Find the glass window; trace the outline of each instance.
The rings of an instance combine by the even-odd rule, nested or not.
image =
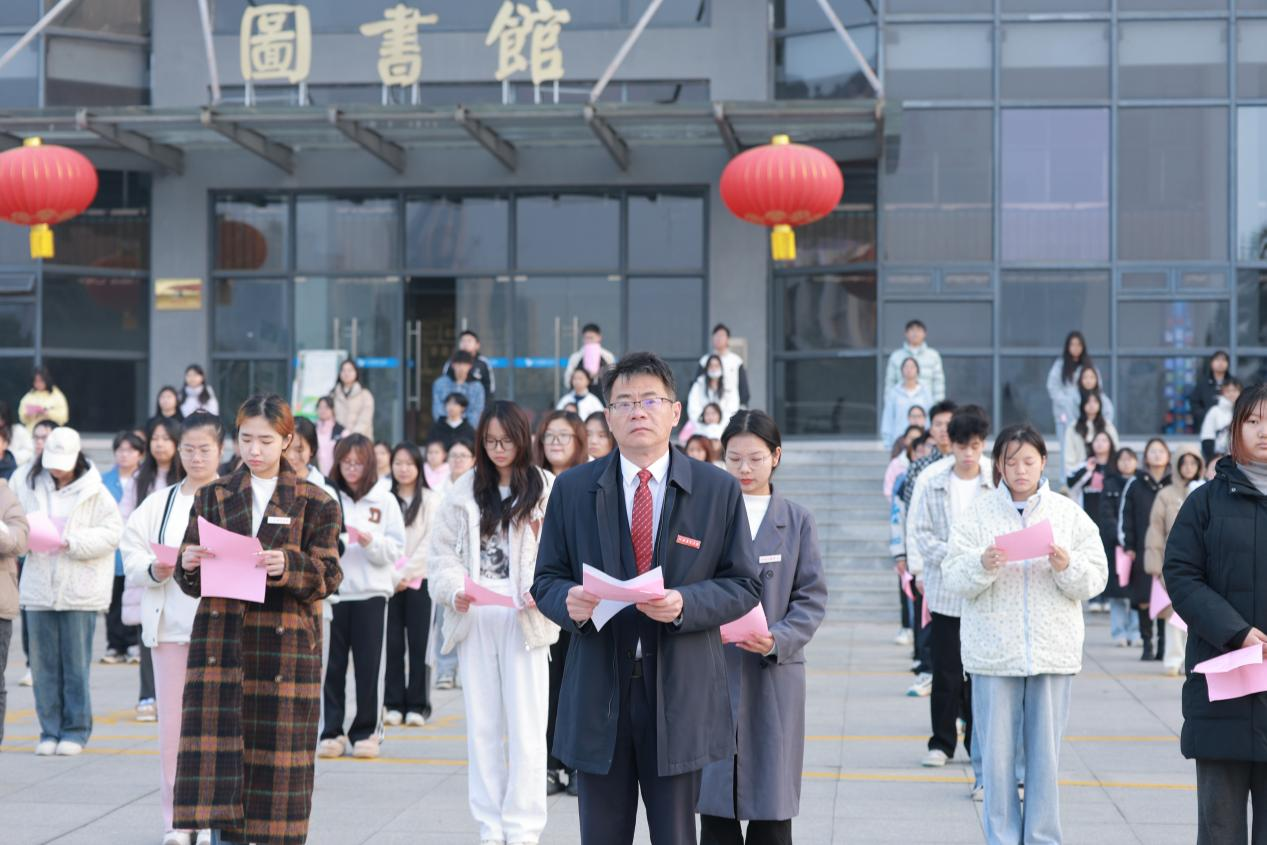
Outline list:
[[[708,19],[708,0],[665,0],[650,23],[650,27],[703,22]],[[652,0],[628,0],[628,10],[625,18],[628,23],[636,23],[649,5]]]
[[[1178,98],[1227,96],[1227,31],[1225,21],[1126,21],[1119,24],[1119,96],[1123,98]]]
[[[854,349],[875,347],[877,316],[875,275],[871,273],[856,273],[777,278],[776,283],[782,290],[782,333],[783,350],[802,351],[826,349]]]
[[[284,197],[258,195],[254,196],[226,196],[216,202],[217,244],[215,266],[217,270],[261,271],[278,271],[288,267],[287,248],[289,227],[288,204]]]
[[[1165,291],[1169,289],[1169,278],[1167,273],[1163,271],[1123,271],[1121,275],[1121,290],[1134,292],[1143,291]]]
[[[33,301],[21,302],[10,302],[0,301],[0,347],[7,348],[33,347],[34,343],[35,305]]]
[[[151,197],[149,173],[105,170],[98,173],[98,191],[91,207],[82,214],[54,227],[56,257],[49,263],[120,269],[147,269],[149,265],[150,235],[149,218]]]
[[[145,0],[94,0],[94,2],[74,4],[57,18],[56,27],[131,35],[148,35],[150,30],[149,19],[149,2]],[[9,0],[8,5],[32,5],[31,0]],[[56,0],[45,0],[46,9],[55,5]]]
[[[1240,344],[1247,346],[1267,346],[1267,270],[1255,269],[1240,270],[1237,279],[1238,315],[1237,337]]]
[[[1227,253],[1227,114],[1223,108],[1132,108],[1119,111],[1118,196],[1118,258],[1125,260],[1224,260]]]
[[[1123,348],[1186,347],[1226,347],[1229,341],[1229,304],[1224,301],[1150,301],[1146,302],[1124,301],[1118,304],[1119,346]]]
[[[1107,22],[1085,23],[1046,22],[1042,23],[1005,23],[1002,28],[1000,97],[1007,99],[1066,100],[1088,98],[1106,99],[1109,94],[1109,26]]]
[[[405,212],[406,264],[411,268],[445,271],[450,270],[495,272],[509,269],[509,200],[498,197],[455,197],[406,199]]]
[[[1227,8],[1229,0],[1118,0],[1118,11],[1123,12],[1182,11],[1222,10]],[[1243,5],[1247,0],[1239,0]]]
[[[775,41],[775,99],[838,99],[873,96],[872,88],[860,68],[835,31],[831,30],[799,35],[777,37]],[[848,30],[870,66],[876,69],[876,28],[872,26],[852,26]]]
[[[884,277],[885,294],[890,296],[896,294],[903,295],[907,294],[931,292],[935,289],[935,277],[932,272],[904,271],[887,270]]]
[[[1260,98],[1267,97],[1267,20],[1251,19],[1242,19],[1237,22],[1237,93],[1242,98]],[[1266,1],[1263,8],[1267,8]]]
[[[1004,261],[1045,260],[1102,261],[1109,259],[1109,122],[1107,109],[1004,109],[1002,116],[1002,252]]]
[[[25,25],[29,26],[37,22],[42,13],[41,0],[14,0],[0,5],[0,25],[6,26]]]
[[[8,107],[35,107],[39,105],[39,82],[38,67],[39,61],[37,49],[40,39],[36,39],[16,55],[7,65],[0,69],[0,105]],[[16,42],[20,35],[0,37],[0,53],[7,52]],[[0,8],[0,23],[11,13],[7,10]]]
[[[391,198],[301,196],[297,200],[296,214],[297,246],[296,262],[298,269],[334,271],[382,270],[398,266],[400,261],[397,202]]]
[[[134,427],[147,413],[148,395],[148,366],[144,360],[116,360],[94,357],[72,358],[48,357],[43,360],[53,374],[57,385],[68,398],[70,415],[69,424],[81,432],[113,432]]]
[[[1227,290],[1227,274],[1222,271],[1210,271],[1200,270],[1184,272],[1179,276],[1178,289],[1182,291],[1219,290]]]
[[[1267,381],[1267,357],[1257,356],[1240,357],[1233,373],[1246,385],[1251,385]]]
[[[962,301],[931,300],[927,301],[887,301],[884,306],[884,322],[882,340],[883,349],[886,354],[903,345],[906,322],[917,318],[931,328],[928,337],[929,346],[939,350],[946,349],[991,347],[993,343],[992,303],[979,301]]]
[[[970,13],[989,14],[992,10],[992,0],[888,0],[885,7],[886,14],[903,14],[908,13],[931,14],[943,13],[947,14]]]
[[[31,389],[34,364],[33,358],[29,354],[25,356],[11,357],[0,357],[0,396],[5,397],[10,404],[10,408],[16,412],[18,399]],[[53,371],[54,382],[58,382],[58,374]]]
[[[699,354],[699,339],[706,330],[704,323],[704,280],[699,278],[632,277],[628,284],[628,305],[629,349],[652,349],[663,357],[687,357]]]
[[[885,30],[885,78],[886,96],[892,99],[984,99],[992,96],[992,43],[990,26],[974,24],[905,24],[888,26]]]
[[[223,278],[214,280],[213,324],[214,328],[213,347],[218,352],[241,353],[289,353],[290,341],[287,316],[286,279]]]
[[[965,357],[948,355],[943,357],[943,366],[946,388],[946,395],[953,398],[958,405],[974,404],[984,408],[991,419],[992,431],[996,432],[1000,430],[995,419],[993,403],[993,359],[985,356],[971,356]]]
[[[1238,109],[1237,215],[1237,259],[1255,261],[1267,260],[1267,156],[1263,155],[1267,147],[1267,107],[1246,107]]]
[[[988,110],[908,110],[903,113],[900,151],[888,160],[884,176],[885,254],[889,261],[989,261],[992,256],[992,113]]]
[[[250,396],[260,393],[276,393],[283,396],[290,396],[290,384],[288,366],[286,360],[219,360],[214,363],[215,386],[222,409],[235,409]],[[228,424],[232,427],[233,421],[230,417]]]
[[[1001,278],[1001,344],[1005,347],[1050,347],[1061,348],[1069,331],[1076,328],[1082,331],[1092,349],[1107,347],[1109,343],[1110,281],[1108,271],[1014,271],[1003,271]]]
[[[877,176],[874,167],[860,167],[842,166],[845,189],[840,204],[825,218],[796,230],[797,254],[795,265],[799,268],[858,263],[875,263],[876,225],[875,211]]]
[[[517,267],[522,270],[590,270],[615,271],[619,265],[620,204],[617,197],[600,195],[555,194],[521,197],[516,202],[516,223]]]
[[[43,281],[43,346],[55,348],[148,351],[149,337],[148,324],[149,308],[147,279],[138,278],[68,276],[45,274]]]
[[[773,0],[773,29],[778,30],[803,31],[829,28],[831,24],[815,0]],[[846,26],[853,22],[862,22],[875,20],[875,0],[831,0],[830,5]],[[634,0],[644,5],[648,0]]]
[[[2,225],[0,229],[0,264],[33,265],[35,260],[30,257],[29,246],[29,231],[26,227],[14,225]]]
[[[997,428],[1016,424],[1029,423],[1043,432],[1050,433],[1056,430],[1050,397],[1046,389],[1046,380],[1053,362],[1052,357],[1005,357],[1000,360],[1001,413]]]
[[[662,194],[632,195],[628,198],[628,262],[631,270],[646,271],[679,270],[699,270],[704,265],[704,202],[702,197]]]
[[[1053,3],[1053,0],[1002,0],[1001,8],[1004,13],[1050,13],[1054,11],[1069,12],[1106,11],[1110,9],[1110,0],[1062,0],[1058,3]]]
[[[58,37],[47,38],[45,97],[45,105],[99,106],[104,105],[143,105],[149,102],[149,45],[121,44],[91,39]]]
[[[1145,357],[1123,357],[1119,359],[1119,370],[1122,388],[1116,397],[1118,410],[1116,427],[1124,434],[1187,433],[1190,428],[1190,412],[1188,396],[1205,362],[1200,357]]]
[[[875,357],[861,357],[784,361],[775,363],[775,417],[783,433],[797,435],[875,434],[878,417],[876,403],[877,377]]]

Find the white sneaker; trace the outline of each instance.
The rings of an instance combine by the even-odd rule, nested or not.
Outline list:
[[[188,831],[174,830],[168,830],[165,835],[161,845],[191,845],[191,833]]]
[[[35,756],[53,756],[56,752],[58,744],[55,740],[43,740],[38,743],[35,749]]]
[[[921,673],[917,678],[914,684],[906,690],[905,695],[909,697],[926,697],[931,695],[932,685],[932,675],[929,673]]]
[[[387,726],[400,726],[403,722],[403,718],[401,712],[396,710],[386,710],[384,716],[384,724]]]
[[[423,727],[427,724],[426,719],[421,713],[409,712],[405,718],[405,725],[412,727]]]
[[[33,687],[33,679],[31,671],[28,669],[22,678],[19,682],[19,685],[25,687]]]
[[[343,757],[348,751],[348,742],[346,737],[340,737],[321,740],[318,747],[318,756],[327,759]]]
[[[135,720],[138,722],[157,722],[157,712],[155,700],[147,699],[137,703],[135,710]]]
[[[944,767],[948,760],[947,754],[938,749],[931,749],[920,763],[925,767]]]
[[[913,644],[913,631],[909,628],[902,628],[899,631],[894,640],[895,644],[902,646],[909,646]]]
[[[58,756],[75,756],[80,754],[83,750],[83,746],[79,743],[67,740],[63,740],[57,743],[55,751]]]
[[[211,845],[212,840],[211,833],[212,832],[208,829],[198,831],[195,845]]]
[[[983,803],[984,799],[984,786],[976,786],[971,791],[971,800],[977,803]]]

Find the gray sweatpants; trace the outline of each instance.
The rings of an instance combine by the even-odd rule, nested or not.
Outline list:
[[[1267,845],[1267,763],[1206,759],[1195,760],[1198,798],[1198,832],[1197,845]],[[1252,839],[1247,819],[1247,805],[1252,801]]]

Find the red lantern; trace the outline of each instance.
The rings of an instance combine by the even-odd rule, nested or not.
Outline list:
[[[734,215],[748,222],[772,228],[771,247],[774,260],[790,261],[796,258],[793,227],[809,224],[826,216],[838,205],[843,193],[843,178],[837,163],[824,152],[812,147],[791,143],[788,135],[776,135],[770,145],[750,149],[735,157],[724,170],[720,184],[722,199]]]
[[[97,172],[91,162],[79,152],[62,146],[42,144],[38,137],[26,138],[22,146],[0,153],[0,220],[31,227],[30,240],[32,258],[52,258],[54,254],[51,225],[71,219],[84,211],[94,199],[98,186]]]

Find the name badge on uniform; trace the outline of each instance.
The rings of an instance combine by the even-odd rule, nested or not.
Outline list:
[[[274,525],[291,525],[291,517],[267,516],[267,524]]]
[[[782,554],[773,554],[771,555],[763,555],[759,557],[759,564],[765,564],[778,563],[782,561]]]
[[[676,538],[677,543],[697,550],[701,548],[701,541],[697,539],[691,538],[681,534],[678,534]]]

